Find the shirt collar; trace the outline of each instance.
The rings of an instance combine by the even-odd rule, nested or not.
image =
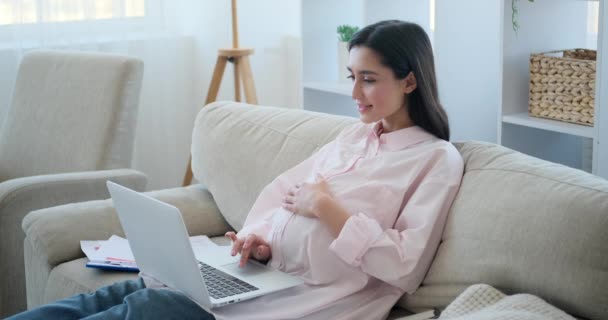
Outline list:
[[[430,140],[436,137],[419,126],[414,126],[402,129],[387,133],[383,132],[382,120],[373,124],[370,130],[370,134],[379,139],[381,144],[385,144],[392,151],[404,149],[413,145]]]

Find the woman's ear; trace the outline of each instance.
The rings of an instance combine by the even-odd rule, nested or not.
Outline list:
[[[413,72],[411,72],[402,80],[403,82],[403,87],[404,93],[409,94],[414,91],[417,87],[417,83],[416,78]]]

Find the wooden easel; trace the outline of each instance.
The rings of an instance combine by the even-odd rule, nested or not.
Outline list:
[[[254,82],[249,57],[255,50],[251,48],[239,48],[236,0],[232,0],[232,20],[233,48],[218,50],[218,55],[211,82],[209,87],[205,104],[206,105],[216,100],[227,62],[230,62],[234,64],[235,101],[241,102],[241,94],[240,79],[242,78],[246,102],[250,104],[257,104],[257,99]],[[193,177],[191,166],[191,156],[190,156],[183,182],[183,186],[190,185]]]

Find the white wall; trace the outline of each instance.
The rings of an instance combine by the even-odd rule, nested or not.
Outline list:
[[[500,120],[499,115],[501,101],[502,49],[501,29],[502,25],[502,1],[472,0],[466,2],[449,0],[436,0],[434,46],[440,98],[449,116],[453,140],[466,140],[470,139],[497,142],[497,127]]]
[[[129,54],[135,55],[144,59],[145,67],[140,103],[132,166],[136,169],[145,173],[148,177],[148,190],[177,186],[180,184],[189,155],[189,144],[192,127],[192,123],[195,112],[192,106],[198,100],[197,87],[192,80],[192,65],[196,62],[194,46],[196,41],[191,37],[169,37],[168,39],[158,40],[150,39],[138,42],[129,50]]]
[[[301,107],[297,98],[300,86],[301,61],[300,50],[300,0],[241,0],[237,2],[238,14],[239,42],[240,47],[255,48],[251,61],[259,104],[292,107]],[[231,9],[231,1],[205,0],[192,4],[186,11],[193,16],[182,25],[183,31],[194,36],[196,40],[196,57],[201,63],[195,68],[197,80],[201,82],[201,102],[205,99],[219,48],[232,48]],[[228,65],[220,89],[218,100],[234,100],[234,83],[232,65]],[[285,86],[294,88],[293,92],[285,90]]]
[[[365,4],[365,25],[370,24],[384,20],[393,19],[403,20],[416,23],[423,27],[429,36],[432,36],[430,11],[431,7],[429,0],[367,0]]]
[[[134,167],[146,173],[150,179],[148,189],[156,189],[176,186],[180,185],[186,169],[191,141],[191,133],[195,117],[205,101],[219,48],[232,48],[231,0],[204,0],[202,1],[177,1],[174,8],[167,8],[172,28],[178,33],[190,35],[194,38],[192,51],[191,64],[186,66],[193,88],[191,104],[181,111],[183,122],[176,126],[174,133],[162,132],[172,137],[168,139],[163,136],[153,144],[148,145],[138,144],[137,156],[134,163]],[[255,49],[254,55],[250,57],[259,105],[280,106],[294,108],[301,108],[301,73],[300,0],[241,0],[237,2],[238,14],[239,41],[240,47],[249,47]],[[220,88],[217,100],[234,100],[234,87],[233,66],[228,64]],[[153,129],[139,133],[144,136],[155,134]],[[167,109],[174,108],[173,103],[167,102]],[[172,121],[170,117],[162,121]]]

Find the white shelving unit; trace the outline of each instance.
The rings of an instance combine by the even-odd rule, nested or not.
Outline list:
[[[412,21],[421,25],[431,35],[431,0],[304,0],[302,4],[303,78],[303,104],[305,109],[315,111],[358,117],[358,113],[351,98],[352,84],[338,80],[337,57],[337,36],[336,29],[338,25],[345,24],[355,25],[361,27],[379,21],[389,19],[396,19]]]
[[[598,53],[598,59],[597,72],[600,75],[596,82],[596,103],[595,126],[596,134],[594,139],[593,156],[593,173],[602,177],[608,179],[608,20],[608,3],[604,0],[600,2],[599,13],[599,31],[597,43]]]
[[[338,24],[353,24],[361,26],[381,20],[392,18],[417,22],[425,28],[433,40],[441,101],[449,115],[452,131],[452,140],[478,140],[498,143],[533,156],[585,170],[608,179],[608,79],[608,61],[605,57],[608,50],[608,4],[600,0],[598,42],[589,43],[588,19],[589,1],[579,0],[537,0],[533,3],[519,1],[519,34],[515,34],[511,26],[511,0],[469,0],[465,1],[441,0],[302,0],[303,66],[303,87],[304,109],[358,117],[351,98],[351,86],[337,81],[337,49],[335,29]],[[598,48],[595,115],[595,126],[591,127],[532,117],[527,115],[529,78],[528,63],[530,53],[577,48],[593,48]]]
[[[529,66],[529,54],[554,50],[594,47],[590,40],[588,26],[590,1],[576,0],[537,0],[533,3],[522,0],[518,1],[520,30],[517,34],[513,31],[511,17],[511,0],[470,0],[464,1],[436,0],[434,45],[441,100],[449,115],[454,140],[479,140],[497,143],[533,156],[591,172],[608,179],[608,110],[608,80],[608,63],[600,63],[608,49],[608,23],[604,23],[608,14],[605,1],[601,1],[599,10],[600,24],[597,37],[598,61],[596,89],[595,126],[590,127],[528,116]]]
[[[595,138],[596,134],[596,131],[594,127],[590,127],[574,124],[539,118],[529,116],[527,112],[511,114],[502,116],[502,122],[527,127],[535,128],[549,131],[587,138]]]
[[[595,126],[591,127],[544,119],[529,116],[527,112],[528,107],[529,75],[528,61],[530,53],[577,48],[597,49],[597,44],[604,32],[599,29],[599,35],[595,36],[589,26],[599,18],[595,16],[590,18],[589,12],[592,2],[576,0],[541,0],[530,3],[526,1],[519,1],[519,17],[520,29],[518,35],[511,29],[511,0],[504,0],[502,43],[502,95],[497,136],[500,143],[506,146],[537,157],[560,163],[600,175],[601,164],[593,157],[600,145],[600,125],[608,126],[606,122],[602,123],[596,112]],[[597,94],[595,110],[606,109],[606,103]],[[603,77],[602,72],[598,69],[597,76],[599,84]],[[594,35],[594,40],[590,41],[590,35]]]

